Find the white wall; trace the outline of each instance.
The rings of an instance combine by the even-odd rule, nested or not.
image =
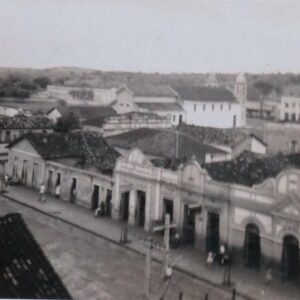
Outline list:
[[[279,106],[280,114],[280,120],[285,120],[285,115],[287,112],[288,116],[288,120],[291,121],[292,121],[292,114],[295,114],[295,121],[300,121],[300,98],[298,97],[294,97],[290,96],[288,97],[283,97],[281,98],[281,102]]]
[[[134,99],[135,102],[140,103],[172,103],[176,102],[176,98],[174,97],[156,97],[152,96],[146,97],[141,97],[135,96]]]
[[[201,126],[213,127],[222,128],[229,128],[233,127],[233,121],[235,115],[236,117],[236,127],[241,127],[241,105],[238,103],[216,102],[193,101],[185,100],[183,102],[183,107],[186,112],[186,123]]]

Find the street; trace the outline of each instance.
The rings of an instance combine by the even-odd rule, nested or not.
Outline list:
[[[33,220],[24,217],[26,222],[68,289],[75,299],[91,299],[95,300],[112,299],[144,299],[143,293],[144,285],[144,274],[145,262],[144,257],[124,248],[103,240],[95,245],[58,231],[50,227],[40,224]],[[220,299],[231,299],[230,294],[182,274],[174,272],[169,286],[165,295],[165,300],[178,299],[179,292],[182,291],[185,299],[204,299],[205,293],[209,293],[209,300]],[[159,292],[163,287],[163,281],[161,278],[161,266],[156,263],[153,263],[151,282],[152,291]],[[1,207],[0,211],[1,215],[11,212],[21,211],[16,206],[1,199]]]

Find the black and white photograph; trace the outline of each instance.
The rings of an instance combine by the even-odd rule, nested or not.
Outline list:
[[[81,300],[300,300],[300,0],[0,0],[0,299]]]

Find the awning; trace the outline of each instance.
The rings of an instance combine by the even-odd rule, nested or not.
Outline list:
[[[201,212],[202,210],[202,204],[198,203],[196,204],[189,204],[188,207],[189,211],[196,212]]]

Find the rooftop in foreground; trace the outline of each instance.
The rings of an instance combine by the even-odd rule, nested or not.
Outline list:
[[[0,254],[1,258],[0,263],[0,298],[13,299],[72,299],[72,298],[40,247],[24,222],[20,214],[9,214],[0,218],[0,229],[1,241]]]

